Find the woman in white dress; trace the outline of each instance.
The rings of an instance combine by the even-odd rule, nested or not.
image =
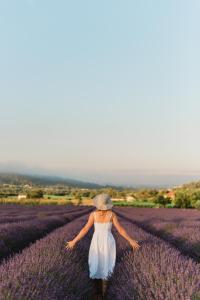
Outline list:
[[[109,279],[113,272],[116,260],[116,243],[111,231],[112,223],[116,227],[117,231],[129,242],[133,249],[137,249],[140,247],[137,242],[128,235],[126,231],[119,222],[117,216],[111,209],[113,205],[111,199],[109,195],[104,193],[100,194],[93,198],[94,206],[97,208],[95,212],[90,213],[89,218],[85,226],[81,230],[77,236],[72,240],[67,242],[66,249],[72,249],[78,241],[86,235],[90,228],[94,225],[95,230],[90,244],[88,260],[90,274],[90,278],[95,280],[97,290],[99,290],[99,283],[101,287],[101,293],[103,297],[107,288],[107,284]]]

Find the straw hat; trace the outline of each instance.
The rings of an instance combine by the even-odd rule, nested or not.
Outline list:
[[[106,210],[112,208],[113,206],[111,198],[108,194],[102,193],[103,194],[96,195],[93,199],[94,207],[95,205],[97,209],[102,210]]]

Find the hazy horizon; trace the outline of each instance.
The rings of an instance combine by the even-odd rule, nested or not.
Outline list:
[[[16,173],[21,174],[41,176],[58,176],[66,178],[100,184],[104,185],[108,184],[113,185],[121,185],[135,187],[139,186],[154,187],[171,187],[188,183],[195,180],[199,180],[198,174],[195,175],[191,174],[185,174],[185,172],[179,173],[165,173],[159,172],[155,170],[117,170],[114,178],[112,172],[106,170],[102,171],[97,170],[96,172],[92,170],[86,175],[84,171],[80,172],[80,170],[71,170],[67,171],[57,170],[50,170],[43,168],[27,166],[23,165],[19,163],[12,163],[10,164],[0,164],[0,172]],[[124,175],[123,179],[120,178]]]
[[[200,142],[199,137],[200,120],[199,115],[200,107],[199,96],[200,42],[198,38],[200,31],[199,9],[200,4],[197,0],[176,2],[170,0],[166,2],[129,1],[123,2],[117,1],[83,2],[23,0],[15,1],[0,2],[1,25],[0,72],[1,87],[0,92],[0,170],[15,170],[20,173],[26,171],[66,176],[71,178],[103,184],[141,184],[154,185],[167,184],[174,185],[200,179]]]

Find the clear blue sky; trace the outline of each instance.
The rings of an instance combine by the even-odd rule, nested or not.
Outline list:
[[[0,151],[0,170],[12,169],[62,175],[78,179],[102,183],[131,184],[176,184],[200,178],[200,91],[199,86],[200,54],[200,21],[199,17],[200,5],[199,0],[137,1],[89,1],[5,0],[0,2]]]

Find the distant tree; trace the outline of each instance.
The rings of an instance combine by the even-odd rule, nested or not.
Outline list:
[[[182,191],[178,191],[180,192],[176,192],[175,197],[173,200],[173,203],[175,207],[180,208],[187,208],[191,207],[191,200],[190,196],[186,193]]]
[[[54,194],[54,195],[59,196],[65,196],[66,195],[65,191],[56,191]]]
[[[159,192],[157,189],[152,189],[149,191],[149,195],[152,196],[157,196]]]
[[[198,204],[200,201],[200,191],[196,191],[192,193],[191,196],[191,203],[192,207],[198,208],[195,206],[198,206]]]
[[[80,195],[77,197],[78,201],[78,204],[79,206],[82,202],[82,197]]]
[[[159,192],[155,189],[151,189],[143,188],[145,189],[141,189],[136,193],[138,194],[138,198],[142,198],[142,199],[146,198],[150,198],[156,196],[158,193]]]
[[[167,204],[171,203],[171,202],[170,198],[166,197],[164,197],[164,196],[160,194],[155,197],[153,202],[157,204],[160,204],[164,206],[164,208]]]
[[[35,190],[31,190],[27,192],[27,198],[43,198],[43,190],[41,189],[33,189]]]
[[[91,190],[89,195],[89,199],[90,197],[92,199],[96,194],[97,193],[93,190]]]
[[[200,209],[200,200],[197,200],[194,205],[194,206],[196,209]]]
[[[83,197],[89,197],[90,195],[90,191],[84,191],[82,194]]]
[[[192,195],[192,200],[195,202],[199,200],[200,200],[200,191],[196,191],[198,192],[194,192]]]

